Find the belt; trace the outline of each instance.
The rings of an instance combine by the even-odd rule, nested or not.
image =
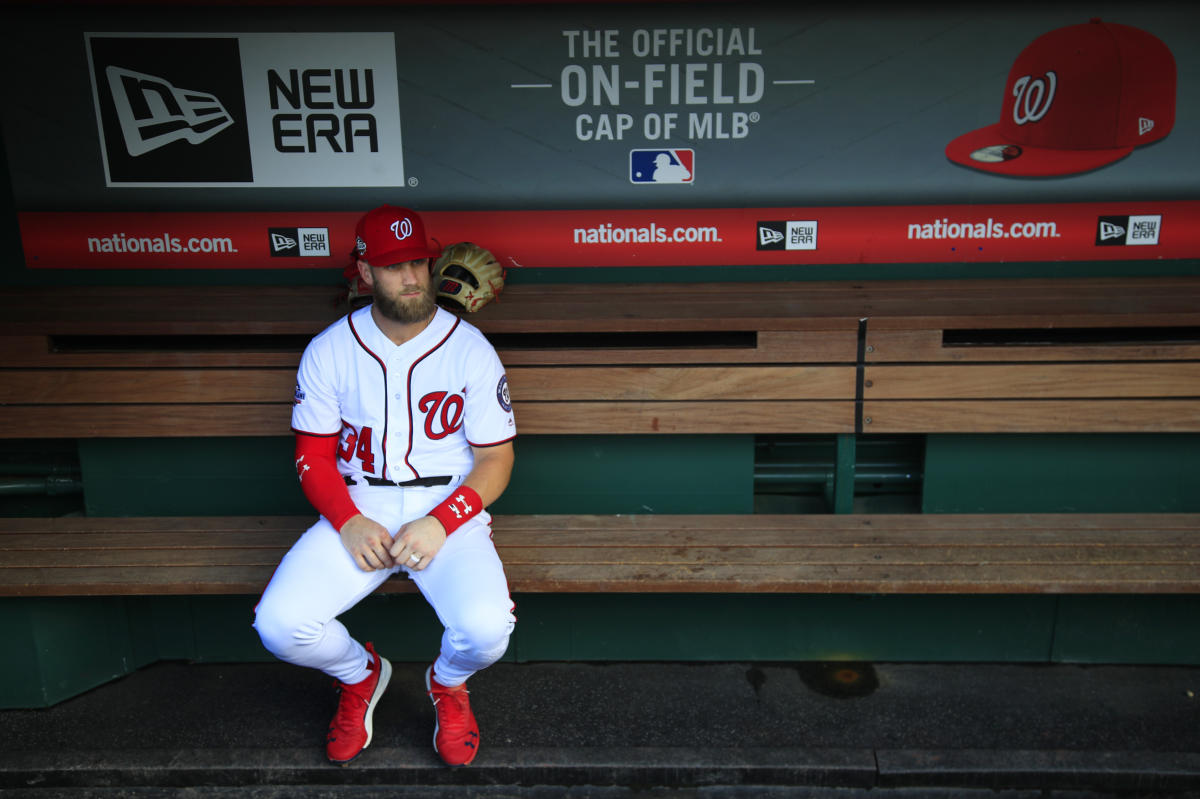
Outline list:
[[[396,482],[372,476],[365,475],[359,478],[371,486],[410,487],[428,487],[446,485],[451,484],[453,476],[442,476],[419,478],[401,482]],[[344,480],[347,486],[356,484],[356,478],[350,475],[344,475]]]

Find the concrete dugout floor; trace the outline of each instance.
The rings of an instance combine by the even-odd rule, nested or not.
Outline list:
[[[471,680],[472,701],[483,732],[480,754],[473,766],[454,770],[443,767],[431,748],[432,710],[423,691],[423,664],[395,663],[395,673],[376,713],[374,743],[346,769],[325,762],[322,740],[335,700],[328,677],[284,664],[218,664],[161,663],[48,709],[0,711],[0,793],[14,797],[103,796],[598,796],[1028,797],[1153,796],[1200,797],[1200,667],[1158,667],[980,664],[830,664],[730,663],[498,664]]]

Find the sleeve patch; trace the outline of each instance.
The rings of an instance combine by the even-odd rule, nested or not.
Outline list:
[[[512,412],[511,400],[508,383],[506,375],[502,375],[497,386],[497,400],[499,404],[505,412]]]

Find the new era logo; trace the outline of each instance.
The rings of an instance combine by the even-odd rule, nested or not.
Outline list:
[[[109,184],[141,185],[235,183],[252,183],[254,179],[238,38],[230,36],[155,36],[88,34],[87,40]]]
[[[1158,244],[1162,223],[1162,215],[1101,216],[1098,220],[1096,246],[1141,246]]]
[[[152,187],[405,186],[394,40],[393,32],[333,33],[284,33],[258,32],[229,34],[84,33],[107,185]]]
[[[1154,120],[1140,116],[1138,120],[1139,130],[1139,136],[1143,136],[1153,130],[1155,124]]]
[[[759,222],[757,226],[756,250],[817,250],[817,232],[818,222],[814,220],[806,221],[779,221]]]
[[[771,245],[778,244],[784,241],[786,237],[783,232],[772,227],[759,225],[758,232],[759,246],[764,247]]]
[[[200,91],[175,87],[168,81],[157,76],[109,65],[105,72],[126,148],[130,156],[139,156],[179,140],[198,145],[231,126],[234,120],[216,96]]]
[[[275,257],[314,257],[331,255],[330,240],[328,228],[270,228],[268,232],[270,247],[270,256]]]
[[[298,249],[298,241],[293,237],[283,233],[271,232],[270,237],[272,254],[281,254],[287,251]]]

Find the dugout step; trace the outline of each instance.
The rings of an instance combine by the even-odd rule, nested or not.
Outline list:
[[[629,795],[658,788],[828,788],[851,793],[931,791],[1054,790],[1170,796],[1200,795],[1200,668],[989,664],[849,664],[727,663],[498,664],[469,683],[484,739],[478,759],[468,768],[444,768],[431,748],[432,712],[421,681],[425,664],[399,663],[375,716],[375,741],[356,762],[342,769],[324,761],[322,738],[335,702],[328,678],[284,664],[157,664],[49,709],[0,711],[0,793],[43,797],[203,787],[260,791],[349,787],[390,786],[399,795],[418,788],[456,790],[458,795],[494,795],[495,786],[573,786],[596,786],[594,795]]]

